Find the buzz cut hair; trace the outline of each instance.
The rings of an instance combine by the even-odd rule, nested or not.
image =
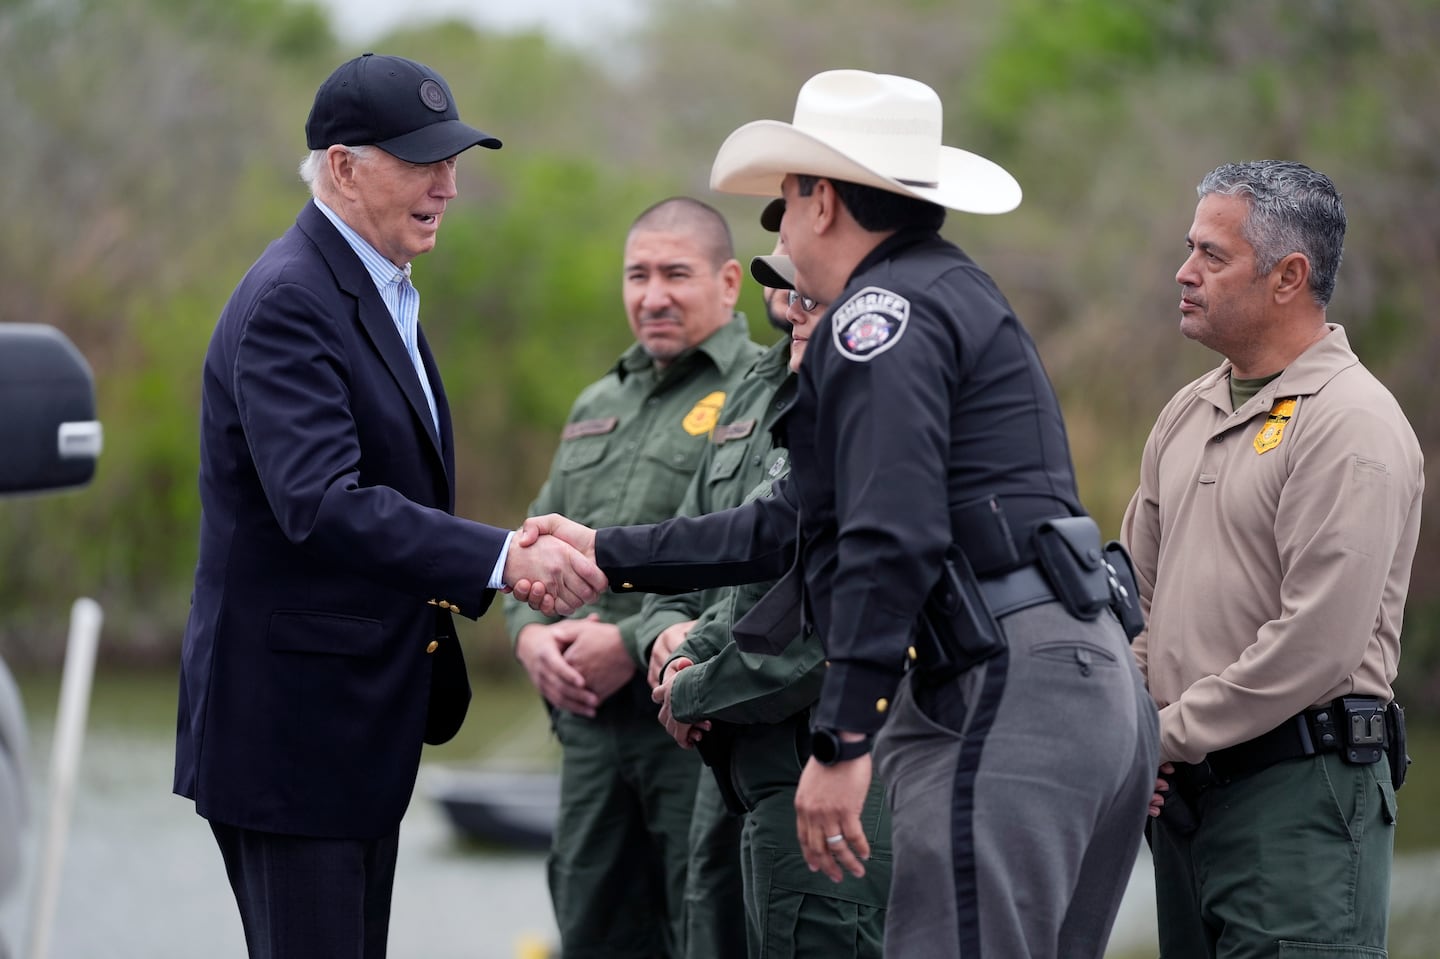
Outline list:
[[[725,218],[718,210],[699,200],[686,196],[675,196],[657,202],[638,215],[627,232],[627,239],[639,232],[666,232],[693,236],[704,250],[711,265],[717,271],[729,261],[735,259],[733,236]]]
[[[1347,222],[1342,199],[1329,177],[1301,163],[1275,159],[1224,164],[1207,174],[1196,188],[1201,199],[1211,194],[1246,198],[1249,209],[1241,233],[1254,249],[1257,277],[1269,273],[1285,256],[1299,252],[1310,261],[1309,287],[1315,302],[1324,308],[1332,297],[1342,257]]]

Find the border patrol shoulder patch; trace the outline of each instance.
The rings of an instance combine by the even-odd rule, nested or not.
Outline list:
[[[837,349],[848,360],[867,362],[894,346],[905,332],[910,312],[910,303],[906,298],[885,289],[871,286],[862,289],[835,310],[832,320],[832,332]]]

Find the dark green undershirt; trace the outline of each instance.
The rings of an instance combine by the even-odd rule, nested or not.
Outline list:
[[[1230,381],[1230,394],[1232,402],[1232,410],[1237,410],[1246,402],[1253,397],[1267,384],[1279,376],[1283,370],[1263,377],[1251,379],[1239,379],[1232,374]]]

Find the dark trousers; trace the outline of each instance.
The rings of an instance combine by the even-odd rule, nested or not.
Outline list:
[[[1225,785],[1212,786],[1191,800],[1199,828],[1183,836],[1159,821],[1151,821],[1160,950],[1164,959],[1253,959],[1257,957],[1383,957],[1386,949],[1392,855],[1397,807],[1387,762],[1348,766],[1337,752],[1285,761]]]
[[[211,822],[238,905],[250,959],[385,959],[391,898],[398,847],[399,826],[389,835],[373,840],[316,838],[267,833]]]
[[[701,763],[696,752],[679,749],[652,715],[630,714],[592,720],[566,712],[558,713],[554,725],[563,746],[560,806],[548,863],[548,878],[564,959],[676,959],[684,955],[683,905],[689,852],[689,833]],[[623,689],[611,702],[630,694]]]

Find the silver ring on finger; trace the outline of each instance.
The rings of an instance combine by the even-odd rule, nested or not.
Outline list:
[[[827,836],[824,841],[831,846],[836,846],[845,842],[843,834],[834,834],[836,835]]]

